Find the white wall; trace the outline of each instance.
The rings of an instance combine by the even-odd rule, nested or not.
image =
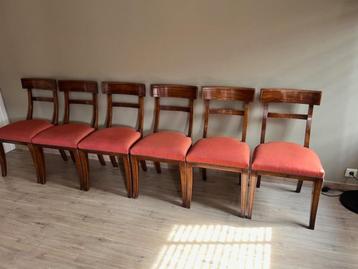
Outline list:
[[[211,84],[262,87],[286,87],[316,89],[323,89],[322,105],[314,113],[311,145],[320,155],[329,180],[342,180],[345,167],[358,167],[358,39],[358,0],[284,0],[256,1],[232,0],[210,1],[198,0],[194,1],[146,0],[119,1],[69,0],[54,1],[42,0],[0,0],[0,83],[11,121],[25,117],[26,111],[26,92],[21,90],[20,77],[37,76],[60,78],[130,81],[150,83],[155,82],[185,83],[197,85]],[[284,139],[303,143],[304,126],[303,122],[288,123],[284,121],[275,121],[269,128],[269,139]],[[252,106],[249,126],[248,141],[253,148],[259,141],[262,109],[257,101]],[[237,119],[233,118],[226,121],[217,121],[209,130],[211,134],[236,134],[239,129]],[[194,139],[200,138],[202,130],[202,102],[198,99],[195,110]],[[152,125],[153,101],[149,96],[146,101],[145,128],[148,132]],[[172,113],[172,118],[163,117],[162,126],[168,128],[174,124],[185,124],[184,116]],[[136,114],[117,114],[117,119],[128,123],[132,122]],[[105,115],[105,98],[100,95],[100,122],[103,123]],[[49,116],[49,106],[42,104],[36,113]],[[74,114],[75,118],[90,118],[82,109]]]

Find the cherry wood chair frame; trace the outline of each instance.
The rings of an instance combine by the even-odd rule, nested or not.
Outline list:
[[[154,123],[153,134],[159,131],[160,114],[162,110],[167,111],[175,111],[188,113],[188,127],[187,136],[191,138],[193,125],[194,105],[194,101],[197,97],[198,88],[196,86],[167,84],[151,84],[151,96],[155,98]],[[175,163],[179,165],[180,175],[180,188],[182,196],[183,205],[185,205],[186,181],[185,177],[186,173],[185,169],[186,165],[185,161],[177,161],[146,156],[135,155],[131,155],[132,172],[133,190],[133,198],[137,198],[139,194],[139,177],[138,162],[144,160],[149,160],[154,161],[157,172],[160,173],[160,162],[171,163]],[[162,105],[160,103],[160,98],[175,98],[188,99],[188,106]]]
[[[136,83],[107,82],[106,82],[102,82],[102,92],[107,95],[107,111],[105,124],[105,128],[108,128],[112,127],[112,119],[113,109],[117,107],[134,108],[138,110],[137,123],[137,130],[143,137],[144,111],[144,98],[146,94],[146,89],[144,84]],[[128,197],[132,197],[132,183],[130,159],[129,154],[121,154],[113,152],[111,153],[80,149],[79,152],[82,165],[82,186],[85,191],[89,190],[89,170],[88,153],[94,153],[98,155],[109,155],[113,166],[117,166],[116,157],[118,158],[118,162],[122,158],[125,175],[125,183],[128,193]],[[114,102],[112,96],[117,95],[131,95],[138,96],[138,103],[128,102]],[[144,160],[141,163],[143,170],[147,170],[146,165]]]
[[[39,102],[48,102],[53,103],[53,108],[51,124],[58,125],[58,103],[57,84],[56,80],[52,79],[34,78],[21,78],[22,88],[27,90],[28,98],[28,107],[26,120],[33,120],[33,113],[34,101]],[[2,175],[4,178],[7,174],[7,170],[6,155],[3,146],[3,142],[27,145],[33,159],[36,171],[38,170],[36,159],[32,144],[17,141],[9,140],[0,140],[0,162],[2,171]],[[45,91],[50,91],[53,97],[37,97],[33,95],[33,89]]]
[[[237,87],[209,86],[202,86],[202,95],[204,102],[205,109],[204,114],[204,121],[203,138],[207,137],[209,117],[211,114],[228,115],[234,115],[243,117],[241,142],[245,142],[247,133],[248,121],[249,105],[254,99],[255,89],[251,88]],[[246,169],[201,163],[186,162],[186,196],[185,207],[190,208],[192,197],[193,173],[193,167],[202,168],[203,177],[206,181],[206,168],[212,169],[240,173],[241,195],[241,216],[245,216],[247,194],[249,167]],[[210,101],[236,101],[243,102],[244,104],[243,110],[239,110],[230,108],[210,108]]]
[[[63,120],[63,125],[70,123],[70,104],[77,104],[88,105],[92,106],[92,119],[90,125],[92,128],[97,129],[98,127],[98,86],[96,81],[68,80],[58,80],[59,87],[59,91],[64,92],[65,108]],[[34,143],[33,147],[39,169],[39,173],[37,174],[39,183],[44,184],[46,183],[46,169],[43,148],[51,148],[58,149],[64,152],[66,150],[70,151],[72,157],[76,165],[77,170],[81,179],[82,177],[82,170],[80,157],[77,149],[62,147],[47,145],[35,145]],[[74,98],[70,98],[70,92],[80,92],[87,93],[91,94],[91,99]],[[82,179],[80,182],[80,189],[85,189],[82,185]]]
[[[293,89],[269,88],[262,88],[260,95],[260,100],[263,105],[263,114],[261,134],[261,144],[265,143],[265,139],[267,120],[268,118],[285,119],[293,119],[306,120],[304,147],[309,148],[313,111],[314,105],[320,105],[321,101],[321,91],[317,91]],[[274,173],[269,171],[256,171],[251,169],[248,208],[247,217],[251,219],[253,207],[255,191],[256,187],[260,185],[261,176],[267,175],[268,176],[274,176],[286,178],[291,178],[299,180],[297,185],[296,192],[300,192],[304,180],[305,181],[313,181],[313,186],[312,199],[309,226],[310,229],[314,229],[320,194],[323,181],[323,178],[308,177],[289,174]],[[281,113],[277,113],[269,112],[269,103],[288,103],[309,105],[307,114]]]

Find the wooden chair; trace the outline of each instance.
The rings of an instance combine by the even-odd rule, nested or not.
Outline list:
[[[246,208],[248,176],[250,161],[250,147],[245,143],[247,131],[249,103],[254,100],[255,89],[251,88],[232,87],[205,86],[201,88],[205,106],[203,138],[196,142],[187,155],[186,160],[186,196],[185,207],[190,208],[192,197],[193,171],[193,167],[198,167],[202,168],[204,180],[206,177],[206,168],[241,173],[241,214],[244,218]],[[229,137],[211,137],[207,138],[208,123],[210,114],[232,115],[243,116],[242,131],[242,136],[241,141],[237,139]],[[244,109],[240,110],[223,108],[209,108],[210,101],[238,101],[244,103]]]
[[[130,152],[131,156],[133,189],[133,198],[137,198],[139,193],[139,186],[138,163],[141,160],[153,160],[156,164],[157,170],[159,173],[159,162],[174,163],[178,164],[180,169],[180,182],[183,204],[185,200],[185,156],[192,143],[191,137],[193,122],[193,113],[194,101],[197,97],[197,86],[161,84],[156,84],[151,86],[151,94],[155,99],[154,122],[154,128],[153,133],[141,139],[138,143],[134,145]],[[181,132],[175,131],[158,131],[159,125],[160,113],[162,110],[169,111],[178,111],[188,113],[188,117],[189,123],[187,135]],[[177,98],[188,99],[190,105],[186,106],[161,105],[160,102],[161,98]]]
[[[132,188],[131,171],[129,155],[129,150],[135,142],[141,138],[143,133],[144,109],[145,85],[137,83],[103,82],[102,85],[102,92],[107,95],[107,114],[105,128],[99,130],[94,132],[82,140],[78,145],[83,171],[82,185],[86,191],[89,190],[89,172],[88,153],[92,153],[108,155],[111,157],[112,163],[115,167],[116,157],[123,160],[125,175],[125,182],[127,189],[128,197],[132,197]],[[127,127],[112,126],[112,113],[114,107],[121,107],[134,108],[138,110],[137,125],[137,130],[133,128]],[[116,102],[112,100],[112,95],[131,95],[138,96],[138,103],[124,102]]]
[[[313,188],[309,228],[314,229],[317,211],[321,188],[324,176],[324,171],[319,158],[315,152],[309,148],[313,109],[315,105],[320,105],[321,99],[321,91],[314,91],[287,89],[261,89],[260,100],[263,104],[264,108],[261,136],[261,144],[255,150],[252,161],[249,192],[249,197],[247,217],[251,218],[252,214],[257,177],[263,175],[274,176],[298,179],[299,183],[296,191],[299,192],[303,181],[313,181]],[[268,118],[289,119],[295,119],[306,120],[306,129],[305,133],[304,146],[293,143],[285,142],[275,142],[265,143],[266,124]],[[307,114],[298,114],[278,113],[268,112],[269,103],[291,103],[308,105],[308,110]]]
[[[7,175],[7,168],[6,157],[3,146],[3,142],[27,145],[32,155],[36,170],[37,172],[36,160],[31,142],[32,138],[41,132],[57,124],[58,122],[58,104],[57,85],[56,80],[52,79],[32,78],[21,78],[22,88],[27,90],[28,96],[28,108],[26,120],[23,120],[8,124],[0,129],[0,160],[3,178]],[[50,121],[39,119],[33,119],[33,107],[34,101],[53,103],[52,120]],[[34,89],[51,92],[52,97],[37,97],[32,94]]]
[[[37,162],[39,168],[38,181],[45,185],[46,181],[46,176],[45,161],[43,152],[43,148],[51,148],[63,150],[69,150],[75,162],[80,178],[82,178],[82,168],[77,147],[79,142],[85,137],[98,128],[98,99],[97,101],[98,89],[97,82],[93,81],[69,80],[59,81],[59,90],[64,92],[65,104],[65,109],[63,123],[64,124],[52,127],[42,132],[33,138],[32,141]],[[77,123],[70,123],[70,105],[75,104],[88,105],[92,106],[92,119],[91,124]],[[92,96],[91,100],[78,98],[79,99],[70,98],[70,92],[79,92],[88,93]],[[84,189],[81,182],[80,188]]]

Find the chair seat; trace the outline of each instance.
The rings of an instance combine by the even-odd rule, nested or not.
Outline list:
[[[85,150],[94,151],[106,152],[111,153],[115,153],[128,154],[131,146],[140,138],[141,134],[132,128],[126,127],[113,127],[111,128],[105,128],[94,132],[85,138],[78,144],[78,148]]]
[[[323,178],[325,173],[318,155],[312,150],[297,144],[288,142],[269,142],[271,143],[261,144],[255,149],[252,166],[252,170],[257,171],[262,171],[278,173],[296,176],[302,176],[319,178]]]
[[[200,139],[192,148],[189,152],[186,158],[187,162],[192,163],[201,163],[221,166],[241,168],[248,168],[250,161],[250,150],[248,144],[245,143],[233,138],[227,137],[211,137],[209,138]]]
[[[130,151],[132,155],[136,155],[164,159],[179,161],[184,161],[187,152],[190,147],[192,142],[191,138],[187,137],[184,133],[173,131],[161,131],[163,132],[154,133],[147,136],[140,140]]]
[[[52,124],[45,120],[33,119],[35,120],[24,120],[12,123],[0,128],[0,140],[19,142],[26,143],[31,143],[31,139],[39,133],[53,126]]]
[[[44,131],[39,134],[32,139],[32,143],[34,144],[47,146],[54,147],[67,148],[71,148],[75,149],[80,141],[89,134],[95,130],[91,127],[85,124],[65,124],[63,125],[55,126]]]

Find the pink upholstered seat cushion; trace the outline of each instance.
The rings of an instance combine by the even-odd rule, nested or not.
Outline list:
[[[126,127],[114,127],[110,128],[105,128],[94,132],[85,138],[78,144],[78,148],[86,150],[91,150],[112,153],[117,153],[128,154],[131,146],[140,138],[141,134],[132,128]]]
[[[89,134],[95,130],[91,127],[85,124],[65,124],[63,125],[55,126],[44,131],[39,134],[32,139],[32,143],[35,144],[55,147],[72,148],[77,148],[78,143],[85,137]]]
[[[284,142],[269,142],[271,143],[261,144],[255,149],[252,166],[252,170],[273,172],[291,175],[323,178],[325,173],[319,158],[313,150],[294,143]]]
[[[180,161],[184,161],[187,152],[190,147],[192,142],[191,138],[187,137],[184,133],[173,131],[161,131],[163,132],[154,133],[147,136],[142,139],[136,144],[133,147],[130,151],[132,155],[138,155],[142,156],[159,158],[164,159]]]
[[[52,124],[45,120],[33,119],[35,120],[24,120],[12,123],[0,128],[0,140],[12,141],[17,142],[30,143],[32,138],[36,135],[44,130],[53,126]]]
[[[187,162],[192,163],[201,163],[221,166],[243,168],[248,168],[250,160],[250,151],[249,146],[245,143],[233,138],[227,137],[211,137],[209,138],[200,139],[192,148],[189,152],[186,158]]]

